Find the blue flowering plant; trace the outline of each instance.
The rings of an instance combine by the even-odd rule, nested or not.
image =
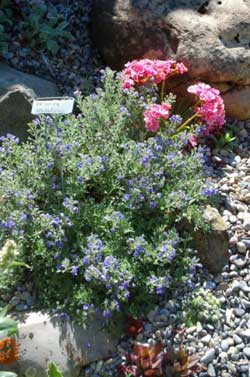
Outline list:
[[[96,93],[86,98],[77,97],[79,114],[53,117],[42,116],[30,125],[30,138],[21,144],[12,134],[1,138],[0,191],[0,240],[2,247],[7,243],[14,245],[21,265],[13,265],[11,280],[13,287],[28,279],[33,282],[38,306],[56,311],[64,318],[69,316],[82,324],[91,316],[97,313],[107,320],[113,316],[146,312],[150,306],[160,297],[170,296],[173,289],[192,280],[198,263],[188,237],[177,232],[176,225],[185,218],[191,221],[194,227],[202,227],[202,214],[204,206],[211,202],[214,192],[207,182],[204,152],[199,146],[188,152],[186,135],[182,132],[176,139],[171,138],[168,131],[163,129],[154,136],[143,135],[139,126],[143,119],[143,109],[156,95],[154,89],[142,88],[141,93],[134,90],[126,94],[121,88],[121,79],[108,69],[103,75],[103,87],[97,89]],[[179,121],[177,116],[172,122]],[[5,290],[0,283],[0,290]]]

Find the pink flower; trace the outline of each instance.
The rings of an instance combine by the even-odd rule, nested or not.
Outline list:
[[[162,119],[168,119],[170,114],[169,115],[169,111],[171,107],[172,106],[166,103],[162,103],[164,104],[153,104],[151,105],[145,110],[144,115],[145,125],[146,129],[150,132],[156,132],[159,128],[160,125],[159,120]]]
[[[157,60],[143,59],[141,60],[134,60],[126,64],[124,69],[122,72],[122,89],[129,89],[136,85],[142,85],[149,81],[153,83],[158,84],[164,80],[170,75],[175,74],[182,74],[188,70],[183,63],[178,63],[174,60]]]
[[[198,141],[196,136],[194,135],[190,135],[188,138],[188,140],[186,148],[188,150],[195,148],[198,144]]]
[[[196,113],[202,120],[206,122],[207,126],[204,132],[206,136],[216,131],[221,129],[225,122],[225,114],[224,103],[220,95],[219,90],[213,88],[206,84],[202,83],[199,83],[188,87],[188,92],[194,94],[198,97],[200,101],[200,105],[195,108]]]

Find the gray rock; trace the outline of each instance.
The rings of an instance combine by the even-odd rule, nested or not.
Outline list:
[[[210,349],[209,349],[201,359],[201,362],[205,364],[209,364],[210,363],[214,360],[215,356],[215,350],[216,349],[212,348]]]
[[[114,352],[118,341],[102,329],[102,324],[97,319],[89,324],[86,330],[67,321],[62,322],[56,317],[49,317],[48,315],[37,312],[32,312],[23,314],[23,320],[19,322],[18,330],[18,336],[19,352],[22,356],[13,369],[20,375],[24,375],[29,370],[34,372],[36,377],[43,377],[47,376],[46,371],[48,361],[54,362],[66,377],[73,377],[79,375],[80,368],[94,361],[101,360],[107,358]]]
[[[204,222],[210,225],[210,230],[206,233],[200,230],[194,231],[192,225],[188,223],[183,223],[176,225],[180,231],[185,230],[191,233],[193,237],[194,243],[194,247],[197,249],[199,257],[204,266],[212,273],[217,273],[221,272],[224,266],[228,263],[229,257],[228,248],[229,250],[229,238],[227,230],[227,226],[225,222],[219,213],[217,209],[210,206],[207,206],[204,212]]]
[[[250,229],[250,219],[246,219],[243,224],[243,227],[245,231],[249,231]]]
[[[3,64],[0,64],[0,136],[9,133],[13,134],[22,140],[27,137],[27,123],[31,122],[34,118],[31,114],[31,105],[35,97],[44,97],[57,96],[59,93],[55,84],[35,76],[18,71]]]
[[[233,339],[235,343],[236,345],[237,343],[237,345],[242,343],[242,339],[236,334],[233,334]]]
[[[246,239],[242,239],[242,241],[245,245],[247,249],[250,249],[250,240]]]
[[[228,351],[229,347],[234,344],[234,343],[233,339],[229,338],[228,338],[224,340],[223,340],[221,344],[221,348],[224,352]]]
[[[234,292],[240,290],[241,290],[245,293],[249,293],[250,292],[250,288],[245,281],[241,280],[234,280],[232,284],[232,291]]]
[[[248,35],[250,31],[250,2],[245,0],[232,0],[220,1],[212,0],[208,2],[203,0],[159,0],[155,1],[145,0],[95,0],[93,8],[93,31],[96,43],[106,63],[112,67],[120,69],[127,61],[144,57],[162,58],[171,57],[184,62],[190,68],[185,78],[189,83],[197,79],[215,85],[224,93],[224,98],[228,115],[234,117],[242,119],[249,119],[250,115],[250,73],[248,67],[250,56]],[[183,78],[177,77],[174,81],[173,85],[183,84]],[[179,91],[183,87],[179,85]]]
[[[212,363],[211,362],[208,366],[208,368],[207,372],[209,377],[216,377],[216,372]]]
[[[242,304],[245,309],[249,309],[250,307],[250,301],[243,298],[244,299],[241,299]]]
[[[241,242],[238,242],[236,246],[237,246],[237,251],[240,253],[245,254],[247,249],[247,248],[244,242],[240,241]]]
[[[250,347],[245,347],[243,350],[244,353],[247,357],[248,358],[250,359]]]
[[[248,338],[250,338],[250,328],[242,331],[241,332],[241,336]]]

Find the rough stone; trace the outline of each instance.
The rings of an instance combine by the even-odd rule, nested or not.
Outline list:
[[[209,364],[215,357],[215,349],[211,348],[213,349],[209,349],[206,353],[201,359],[201,362],[205,364]]]
[[[229,238],[225,222],[219,213],[217,209],[212,207],[208,206],[204,213],[204,221],[210,225],[211,229],[208,233],[204,233],[200,231],[194,232],[194,238],[195,246],[198,250],[199,256],[202,262],[211,272],[216,273],[221,272],[222,268],[228,263],[229,257],[228,248],[229,250]]]
[[[26,375],[27,370],[32,372],[35,377],[43,377],[47,376],[46,372],[47,364],[50,361],[55,363],[62,372],[65,377],[71,377],[78,376],[80,368],[94,361],[101,360],[109,357],[115,350],[117,344],[117,340],[103,330],[101,321],[97,320],[90,322],[86,329],[82,328],[67,321],[62,321],[56,317],[50,317],[49,315],[38,312],[24,313],[20,319],[18,329],[18,336],[19,352],[21,356],[18,362],[9,369],[15,371],[20,375]],[[2,370],[6,370],[5,366]]]
[[[95,0],[93,12],[93,32],[98,48],[107,64],[119,70],[129,60],[145,57],[162,58],[171,57],[184,62],[189,68],[186,78],[187,83],[197,80],[206,82],[220,89],[223,95],[228,115],[241,119],[250,119],[250,113],[249,101],[250,97],[250,72],[249,68],[250,56],[249,42],[250,24],[250,0],[224,0],[220,1],[214,0],[166,0]],[[178,78],[174,82],[174,86],[178,88]]]
[[[3,64],[0,64],[0,136],[9,133],[13,134],[22,140],[27,137],[27,124],[35,117],[31,115],[31,105],[35,97],[50,97],[57,96],[59,93],[55,84],[49,81],[39,78],[35,76],[18,71]]]

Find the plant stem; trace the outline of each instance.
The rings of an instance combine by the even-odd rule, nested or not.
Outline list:
[[[165,88],[166,81],[165,79],[162,83],[161,88],[161,96],[160,94],[161,104],[164,98],[164,96]]]
[[[182,125],[179,125],[181,126],[177,128],[176,133],[178,133],[182,131],[184,129],[185,129],[188,124],[194,119],[198,116],[195,112],[191,117],[186,120]]]

